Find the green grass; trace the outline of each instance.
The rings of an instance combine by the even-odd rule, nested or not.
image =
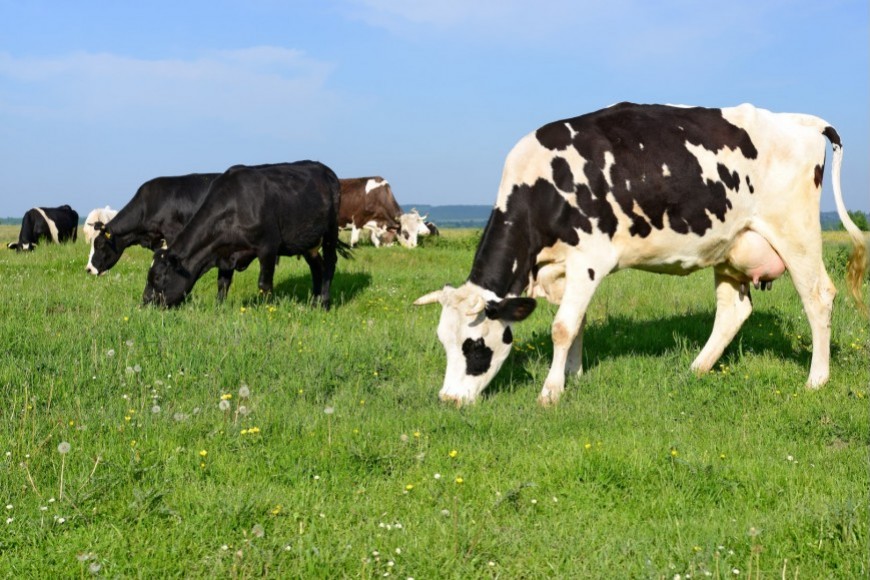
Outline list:
[[[268,302],[256,297],[257,266],[237,275],[226,304],[217,305],[214,270],[198,282],[191,301],[173,311],[139,307],[151,254],[134,248],[104,277],[85,275],[86,245],[40,246],[33,254],[0,253],[0,326],[2,333],[0,445],[0,576],[23,578],[88,576],[135,577],[422,578],[749,578],[862,578],[868,575],[868,454],[870,370],[867,322],[858,316],[843,287],[841,238],[830,238],[825,252],[840,293],[834,308],[831,382],[817,392],[804,389],[810,358],[809,328],[791,282],[778,280],[771,292],[755,293],[755,311],[713,372],[697,378],[688,369],[711,329],[714,302],[711,272],[680,278],[625,271],[605,279],[590,308],[584,352],[586,375],[573,381],[555,409],[535,405],[553,353],[548,333],[555,307],[545,304],[515,331],[515,351],[478,404],[458,410],[437,401],[446,361],[435,335],[439,308],[411,306],[413,299],[446,283],[461,284],[470,268],[477,232],[449,231],[416,249],[360,247],[353,261],[340,260],[329,314],[308,307],[309,276],[304,262],[283,257],[277,271],[275,295]],[[4,227],[3,240],[15,238],[15,228]],[[241,384],[249,385],[249,398],[238,395]],[[218,408],[226,394],[229,410]]]

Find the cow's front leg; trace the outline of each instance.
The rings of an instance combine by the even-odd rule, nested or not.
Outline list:
[[[223,302],[227,296],[234,274],[234,269],[219,269],[218,272],[217,286],[218,290],[217,297],[218,302]]]
[[[273,284],[274,274],[277,262],[277,256],[273,254],[259,256],[260,266],[260,272],[258,282],[258,286],[261,294],[266,295],[270,295],[273,290]]]
[[[752,311],[752,306],[748,286],[718,272],[715,272],[717,306],[713,329],[707,343],[692,364],[691,369],[697,373],[703,373],[709,371],[721,356]]]
[[[601,278],[590,280],[571,280],[570,269],[566,278],[566,285],[563,298],[552,325],[552,336],[554,351],[552,364],[537,402],[543,405],[556,404],[563,393],[568,368],[578,372],[582,370],[582,328],[587,308]],[[567,364],[571,358],[571,366]]]
[[[568,353],[565,372],[566,376],[581,376],[583,372],[582,359],[582,351],[583,337],[586,320],[585,314],[581,321],[577,335],[572,343]]]

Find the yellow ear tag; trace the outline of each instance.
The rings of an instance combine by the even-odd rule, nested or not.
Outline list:
[[[111,239],[111,233],[109,231],[105,231],[105,235],[106,239]]]

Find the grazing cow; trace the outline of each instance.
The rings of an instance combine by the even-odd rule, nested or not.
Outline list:
[[[361,230],[369,230],[373,245],[380,246],[382,242],[389,243],[395,238],[400,228],[400,218],[402,211],[393,194],[389,183],[380,176],[340,179],[341,189],[341,199],[339,211],[339,228],[351,230],[350,246],[357,244]]]
[[[340,201],[340,183],[332,170],[321,163],[310,161],[299,162],[254,166],[233,166],[215,180],[201,206],[167,249],[158,250],[148,274],[148,286],[152,291],[143,298],[146,303],[174,306],[183,300],[203,273],[213,267],[229,270],[243,270],[256,258],[260,263],[259,290],[265,294],[271,293],[278,255],[302,255],[311,269],[314,293],[326,310],[330,307],[330,289],[339,251],[346,255],[345,246],[338,241],[338,209]]]
[[[819,208],[827,138],[833,146],[833,189],[838,213],[854,244],[847,277],[851,293],[865,313],[860,289],[866,266],[866,243],[843,207],[840,179],[843,149],[838,133],[822,119],[807,115],[774,113],[745,104],[734,108],[712,109],[623,103],[587,115],[550,123],[521,139],[507,157],[497,200],[476,252],[468,280],[458,288],[447,287],[419,298],[414,304],[440,302],[443,307],[437,334],[447,353],[447,366],[440,398],[461,404],[474,401],[497,372],[511,350],[511,324],[525,319],[534,309],[536,295],[560,305],[552,325],[553,361],[539,397],[540,404],[556,403],[563,391],[566,374],[581,374],[582,326],[592,294],[607,274],[625,268],[683,275],[704,267],[714,268],[717,308],[711,336],[691,366],[698,373],[709,371],[752,311],[749,282],[759,288],[788,270],[804,306],[812,332],[813,352],[807,388],[818,388],[829,379],[830,314],[836,290],[823,267]]]
[[[85,241],[90,245],[99,233],[94,227],[94,223],[107,224],[118,212],[107,205],[103,208],[99,208],[93,209],[87,216],[83,228],[83,233],[85,237]]]
[[[425,235],[440,236],[440,231],[435,223],[431,221],[426,221],[424,224],[426,228],[427,232],[426,234],[420,234]]]
[[[380,176],[341,179],[341,202],[339,212],[339,228],[351,230],[350,246],[355,246],[362,230],[369,230],[372,243],[375,247],[392,244],[397,238],[403,246],[410,248],[416,247],[418,235],[428,235],[428,230],[416,209],[405,215],[396,201],[389,183]]]
[[[98,233],[93,242],[86,271],[95,275],[103,274],[116,264],[127,247],[137,244],[154,251],[172,242],[200,206],[211,184],[220,174],[216,173],[193,174],[179,176],[157,177],[142,184],[133,197],[116,215],[109,224],[98,221],[92,225]],[[218,299],[223,300],[232,281],[233,271],[220,269],[218,275]],[[150,290],[146,287],[144,294],[150,294]]]
[[[32,251],[40,239],[44,238],[55,243],[77,240],[78,213],[67,204],[56,208],[35,207],[27,211],[23,218],[18,241],[7,244],[8,249],[22,251]]]

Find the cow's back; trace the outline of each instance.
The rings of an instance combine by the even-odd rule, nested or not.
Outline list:
[[[312,161],[251,166],[235,166],[229,169],[215,181],[202,205],[180,235],[178,242],[180,246],[197,244],[197,240],[211,236],[233,235],[226,229],[234,229],[253,246],[277,244],[283,254],[298,254],[319,246],[326,236],[337,236],[337,215],[340,198],[340,185],[335,173],[325,165]]]
[[[824,122],[814,117],[772,113],[749,105],[720,109],[623,103],[594,113],[550,123],[521,139],[508,156],[496,206],[495,229],[503,223],[529,222],[533,238],[527,244],[545,249],[560,243],[577,247],[582,237],[618,253],[618,268],[633,267],[663,272],[684,273],[723,261],[729,244],[741,230],[752,227],[760,231],[796,205],[815,207],[806,217],[807,224],[818,220],[818,189],[813,183],[824,164],[825,141],[819,128]]]

